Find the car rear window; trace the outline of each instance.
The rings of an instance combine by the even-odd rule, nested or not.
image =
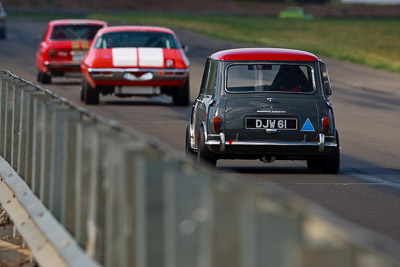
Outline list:
[[[53,27],[50,38],[52,40],[60,41],[65,40],[93,40],[98,30],[102,28],[104,26],[98,25],[59,25]]]
[[[178,44],[173,35],[168,33],[158,32],[132,31],[126,31],[122,32],[116,32],[106,33],[98,37],[95,44],[95,48],[102,49],[112,48],[129,47],[151,47],[158,48],[177,49],[179,48]]]
[[[267,92],[287,92],[308,93],[314,91],[313,80],[313,70],[311,66],[307,65],[285,64],[235,64],[228,66],[227,72],[227,90],[231,92],[258,92],[262,91]]]

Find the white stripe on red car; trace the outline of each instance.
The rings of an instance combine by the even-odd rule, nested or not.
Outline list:
[[[112,50],[113,66],[117,67],[128,66],[153,67],[164,67],[164,54],[162,48],[113,48]]]
[[[126,66],[137,66],[137,48],[113,48],[112,50],[112,54],[113,66],[117,67]]]

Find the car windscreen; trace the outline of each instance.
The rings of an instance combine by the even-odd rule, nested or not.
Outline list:
[[[53,27],[51,34],[50,39],[55,41],[72,40],[93,40],[98,30],[102,28],[104,26],[98,25],[58,25]]]
[[[227,70],[226,85],[226,89],[230,92],[293,92],[308,93],[314,91],[313,80],[313,70],[311,66],[307,65],[285,64],[277,64],[235,64],[228,66]]]
[[[122,32],[114,32],[106,33],[98,37],[95,44],[95,48],[102,49],[112,48],[131,47],[149,47],[158,48],[177,49],[180,47],[172,34],[161,32],[132,31],[124,31]]]

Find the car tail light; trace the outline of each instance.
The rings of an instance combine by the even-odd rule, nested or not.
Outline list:
[[[328,117],[324,117],[322,120],[323,130],[324,134],[327,134],[329,130],[330,124],[330,119]]]
[[[217,116],[215,116],[213,120],[213,126],[214,130],[216,133],[220,133],[221,129],[221,124],[222,120],[221,117]]]
[[[56,58],[55,57],[55,50],[51,49],[48,51],[48,55],[50,59]]]
[[[166,68],[174,68],[175,63],[173,59],[167,59],[166,58],[165,63]]]

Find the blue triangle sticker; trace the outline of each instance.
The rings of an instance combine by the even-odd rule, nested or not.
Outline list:
[[[307,119],[302,128],[301,127],[301,131],[315,131],[315,130],[311,123],[309,119],[307,117]]]

